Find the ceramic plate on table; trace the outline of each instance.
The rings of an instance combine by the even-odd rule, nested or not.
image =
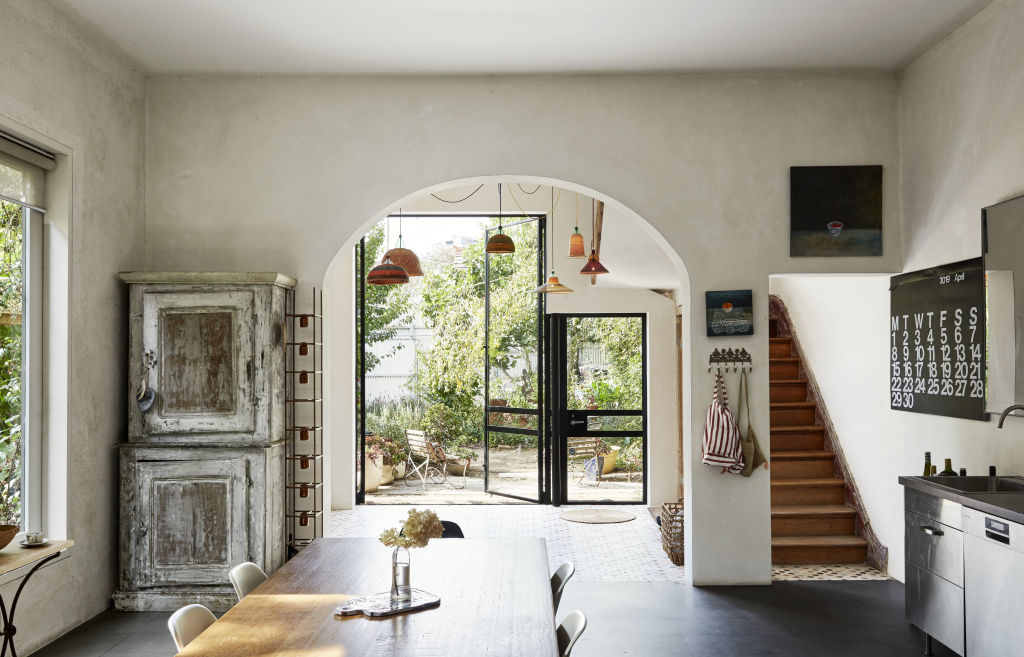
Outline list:
[[[37,548],[46,546],[50,544],[49,540],[45,540],[40,543],[31,543],[31,544],[24,540],[21,540],[19,543],[22,547],[27,548]]]

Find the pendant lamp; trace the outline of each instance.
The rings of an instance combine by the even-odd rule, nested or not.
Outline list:
[[[499,254],[513,253],[515,250],[515,245],[512,239],[502,232],[501,215],[501,182],[498,185],[499,209],[499,225],[496,233],[488,239],[485,249],[486,253]]]
[[[574,232],[570,237],[569,242],[569,258],[586,258],[584,239],[579,232],[578,223],[578,191],[576,194],[576,224]]]
[[[398,246],[387,251],[385,257],[390,259],[390,261],[404,269],[409,277],[418,276],[422,276],[423,274],[418,257],[412,250],[403,247],[402,226],[402,217],[400,208],[399,221],[399,227]]]
[[[564,294],[573,292],[574,291],[561,283],[555,273],[553,262],[551,274],[548,278],[546,283],[536,288],[533,292],[544,294]],[[555,250],[554,246],[555,236],[554,197],[552,188],[551,192],[552,196],[550,217],[552,224],[550,228],[552,261],[554,261],[555,255]]]
[[[389,256],[386,253],[382,262],[374,267],[368,272],[366,280],[367,284],[374,285],[385,285],[404,284],[409,282],[409,274],[400,266],[392,262]]]
[[[591,252],[586,263],[580,271],[581,275],[593,275],[610,273],[600,262],[596,253],[594,242],[596,238],[596,216],[594,210],[594,201],[592,198],[592,244]]]

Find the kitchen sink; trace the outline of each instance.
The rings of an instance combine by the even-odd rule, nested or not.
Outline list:
[[[931,484],[964,493],[1019,493],[1024,492],[1024,478],[1001,476],[994,477],[982,476],[935,476],[925,479]]]

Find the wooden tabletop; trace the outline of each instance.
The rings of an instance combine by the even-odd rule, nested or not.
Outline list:
[[[29,548],[22,547],[19,542],[23,535],[19,534],[14,540],[0,551],[0,577],[19,568],[31,565],[53,554],[66,550],[74,545],[74,541],[68,540],[52,540],[45,546]]]
[[[411,549],[411,586],[441,596],[440,607],[377,620],[360,616],[336,619],[333,609],[351,597],[390,590],[391,550],[372,538],[329,539],[316,539],[179,653],[180,657],[300,656],[304,657],[407,656],[433,657],[488,656],[555,656],[557,651],[546,546],[543,538],[433,539],[426,548]]]

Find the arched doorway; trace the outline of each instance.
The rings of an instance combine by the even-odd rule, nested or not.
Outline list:
[[[593,285],[580,276],[575,294],[550,296],[546,312],[576,314],[633,313],[647,317],[649,348],[654,355],[648,375],[651,412],[650,474],[646,490],[648,503],[671,502],[681,496],[681,448],[683,404],[682,385],[677,316],[689,308],[689,279],[680,257],[652,225],[617,200],[575,183],[531,176],[494,176],[459,180],[410,193],[367,220],[338,251],[324,278],[327,352],[326,409],[325,419],[330,443],[329,471],[332,506],[349,509],[355,501],[354,375],[353,284],[355,278],[354,245],[374,225],[401,208],[404,213],[467,214],[498,214],[497,182],[506,184],[505,211],[547,214],[555,201],[554,225],[550,231],[556,242],[555,260],[547,260],[566,281],[580,264],[563,258],[567,239],[579,215],[581,232],[589,233],[592,200],[605,203],[605,220],[601,258],[615,274]]]

